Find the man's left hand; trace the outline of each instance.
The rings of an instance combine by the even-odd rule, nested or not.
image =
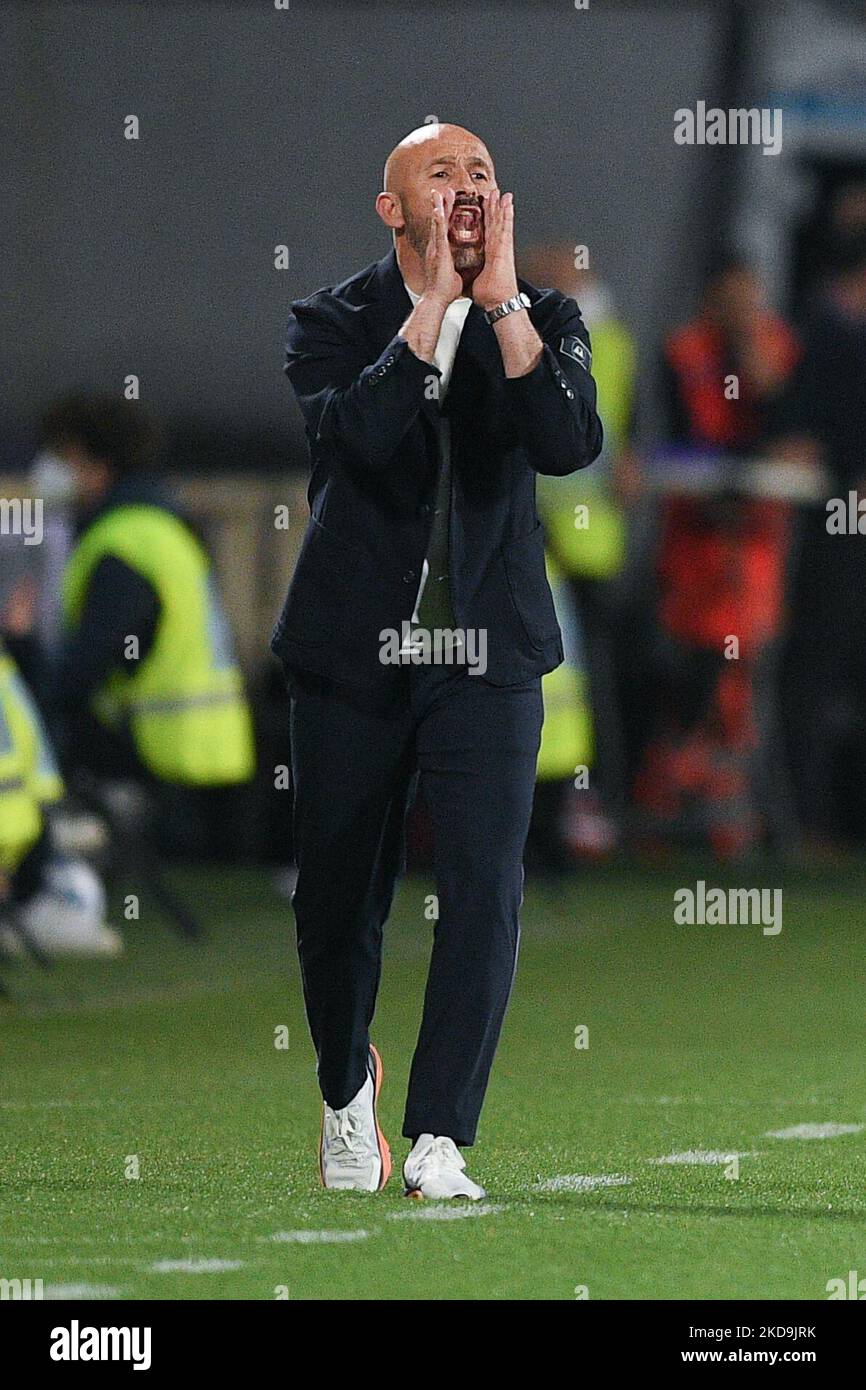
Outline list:
[[[484,200],[485,259],[483,267],[471,285],[472,300],[487,312],[518,293],[514,256],[514,225],[513,194],[493,190]]]

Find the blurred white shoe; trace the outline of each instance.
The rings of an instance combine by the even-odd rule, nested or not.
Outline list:
[[[121,934],[105,924],[105,892],[100,879],[91,867],[82,861],[57,857],[50,861],[45,869],[43,887],[15,912],[17,921],[38,950],[48,956],[109,957],[120,955],[124,947]],[[4,929],[3,944],[13,955],[23,952],[22,939],[13,929]]]
[[[407,1196],[434,1199],[448,1199],[458,1197],[466,1197],[474,1201],[484,1198],[486,1191],[465,1174],[465,1162],[453,1140],[449,1137],[421,1134],[402,1167]]]
[[[104,821],[97,815],[84,811],[57,810],[51,813],[51,831],[53,844],[62,855],[94,857],[104,850],[108,842],[108,832]]]

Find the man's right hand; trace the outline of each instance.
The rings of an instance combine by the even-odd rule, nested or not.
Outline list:
[[[425,257],[425,282],[424,295],[440,301],[446,307],[464,293],[462,279],[455,268],[448,233],[450,220],[456,196],[455,190],[447,189],[443,194],[436,190],[431,191],[432,207],[431,225]]]
[[[400,331],[414,355],[423,361],[432,363],[445,312],[449,304],[463,294],[463,282],[455,268],[448,236],[448,226],[456,194],[451,190],[446,190],[444,195],[435,190],[431,192],[432,210],[430,234],[425,255],[425,283],[421,298]]]

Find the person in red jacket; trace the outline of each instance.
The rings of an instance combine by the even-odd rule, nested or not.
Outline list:
[[[752,682],[755,658],[780,627],[788,519],[785,504],[728,494],[698,499],[681,495],[668,498],[663,511],[657,567],[661,648],[665,655],[666,737],[652,744],[638,786],[638,797],[660,820],[676,821],[690,799],[697,809],[701,830],[721,856],[746,847],[760,832],[749,785],[748,764],[755,742],[752,714]],[[670,333],[662,351],[669,442],[683,450],[746,457],[760,446],[768,411],[798,359],[798,342],[788,325],[767,307],[757,275],[747,264],[730,259],[708,278],[699,316]],[[738,657],[731,659],[731,637],[738,639]]]

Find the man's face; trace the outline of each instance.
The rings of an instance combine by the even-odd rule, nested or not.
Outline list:
[[[484,265],[484,200],[491,190],[496,188],[495,173],[490,155],[483,143],[467,132],[451,131],[424,141],[404,152],[399,181],[400,208],[405,226],[405,235],[416,254],[423,259],[429,237],[432,206],[431,191],[454,190],[455,200],[449,224],[449,241],[456,270],[467,279],[477,274]]]
[[[112,477],[110,468],[106,462],[95,457],[84,446],[74,442],[55,446],[54,453],[69,466],[73,477],[76,499],[83,507],[88,508],[98,503],[111,484]]]
[[[756,275],[748,269],[736,267],[723,272],[710,287],[708,298],[709,313],[721,327],[732,332],[744,331],[753,326],[766,307],[761,285]]]

